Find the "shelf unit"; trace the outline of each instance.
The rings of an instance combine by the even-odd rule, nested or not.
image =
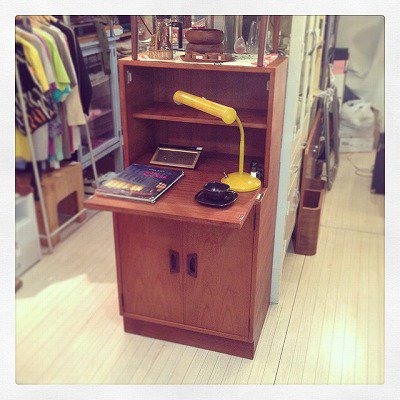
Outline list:
[[[283,57],[275,60],[267,67],[232,65],[220,65],[142,61],[125,58],[119,60],[119,72],[125,167],[133,163],[148,164],[159,143],[204,147],[195,170],[185,170],[185,176],[181,179],[153,204],[108,198],[95,195],[85,202],[86,207],[113,212],[120,313],[124,319],[124,327],[127,332],[149,336],[214,350],[249,358],[253,357],[270,302],[270,291],[283,113],[287,66],[287,59]],[[186,107],[174,104],[172,96],[176,90],[183,90],[235,108],[245,127],[245,170],[249,171],[250,161],[257,161],[264,169],[264,178],[260,190],[239,194],[237,201],[229,208],[221,209],[204,207],[195,201],[194,196],[207,182],[221,179],[224,172],[233,172],[238,170],[239,132],[237,125],[225,125],[216,119]]]
[[[92,85],[93,93],[91,105],[91,109],[98,109],[102,111],[102,114],[88,121],[90,132],[92,139],[94,161],[98,161],[109,154],[113,154],[114,164],[114,171],[119,172],[122,168],[122,145],[121,122],[120,108],[118,88],[118,75],[116,49],[116,37],[108,37],[110,52],[110,67],[111,71],[110,75],[104,74],[101,58],[101,54],[102,50],[98,41],[95,37],[90,40],[81,40],[81,45],[83,57],[90,76],[92,80]],[[83,170],[91,164],[90,155],[84,141],[83,130],[82,131],[82,144],[78,152],[78,158],[82,165]]]
[[[200,124],[225,126],[226,124],[220,119],[204,113],[200,111],[186,107],[179,107],[177,108],[175,104],[156,102],[149,105],[140,106],[133,110],[132,117],[139,119],[166,121]],[[237,113],[240,117],[243,125],[246,128],[251,128],[266,129],[267,123],[267,119],[265,113],[259,110],[240,109],[236,109]],[[231,126],[238,126],[236,122]]]
[[[284,259],[293,234],[298,216],[298,212],[300,201],[300,187],[302,166],[305,148],[310,129],[310,121],[314,119],[316,101],[314,95],[320,90],[321,61],[325,38],[324,34],[325,30],[326,16],[320,15],[310,15],[306,16],[292,16],[288,78],[285,105],[285,118],[283,130],[281,157],[280,183],[278,199],[277,221],[275,237],[274,256],[271,301],[278,304],[279,290]]]

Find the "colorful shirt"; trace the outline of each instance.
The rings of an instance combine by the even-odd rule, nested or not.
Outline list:
[[[55,75],[56,90],[53,95],[54,100],[57,102],[64,101],[67,96],[70,92],[70,80],[63,63],[58,50],[57,45],[54,39],[51,35],[44,31],[37,28],[33,28],[33,31],[45,41],[49,50],[54,71]]]
[[[33,45],[19,35],[17,33],[16,38],[16,42],[22,44],[25,57],[29,64],[33,73],[39,84],[43,93],[47,92],[49,90],[49,86],[43,66],[41,59],[38,52]]]

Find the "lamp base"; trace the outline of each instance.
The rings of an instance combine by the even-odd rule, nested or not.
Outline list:
[[[256,190],[261,187],[261,182],[259,179],[252,176],[248,173],[243,173],[241,174],[238,172],[228,174],[228,177],[221,179],[221,182],[229,185],[231,190],[238,192],[247,192]]]

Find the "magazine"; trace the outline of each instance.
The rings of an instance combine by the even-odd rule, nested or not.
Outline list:
[[[166,169],[150,166],[138,164],[132,164],[126,169],[114,177],[109,179],[96,189],[96,193],[103,196],[116,197],[153,203],[178,180],[184,175],[184,171],[170,169]]]

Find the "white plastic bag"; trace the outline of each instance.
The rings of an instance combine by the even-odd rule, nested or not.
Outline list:
[[[374,134],[374,114],[371,108],[371,104],[363,101],[364,100],[351,100],[343,104],[341,110],[339,136],[342,137],[372,137]]]

